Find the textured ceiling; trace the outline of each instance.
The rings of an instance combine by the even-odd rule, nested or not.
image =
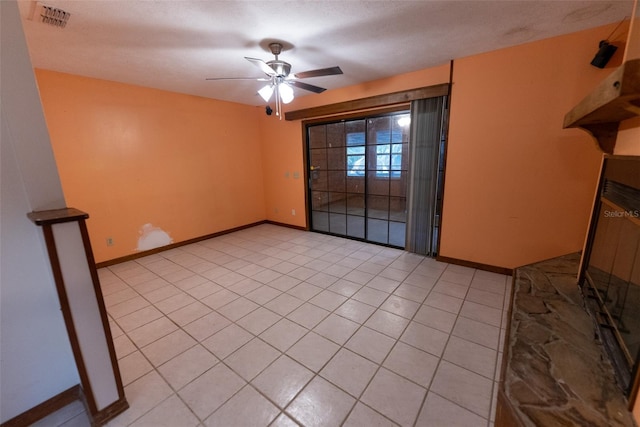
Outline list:
[[[264,103],[256,94],[262,83],[249,81],[205,81],[206,77],[264,77],[261,71],[243,58],[247,56],[268,60],[273,59],[267,47],[268,41],[284,41],[286,49],[279,58],[292,64],[292,73],[338,65],[345,71],[343,75],[305,79],[305,82],[331,89],[378,79],[446,63],[454,59],[619,21],[631,14],[633,0],[476,1],[360,1],[196,1],[188,0],[158,1],[44,0],[42,4],[59,8],[72,14],[65,29],[46,25],[30,17],[37,8],[33,0],[20,0],[19,4],[32,61],[35,67],[253,105]],[[296,88],[296,96],[314,95]]]

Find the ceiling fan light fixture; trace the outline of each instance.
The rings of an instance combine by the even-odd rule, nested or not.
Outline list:
[[[292,87],[285,83],[280,83],[278,86],[279,93],[283,103],[286,104],[290,103],[294,98],[294,92]]]
[[[258,91],[258,94],[263,98],[265,102],[269,101],[274,91],[274,89],[273,85],[269,84],[267,85],[266,85]]]

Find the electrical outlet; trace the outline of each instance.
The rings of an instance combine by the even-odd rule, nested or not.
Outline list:
[[[296,213],[295,209],[292,209],[291,212],[292,216],[295,216],[296,214]]]
[[[113,239],[112,237],[108,237],[107,239],[106,237],[106,242],[107,246],[113,246],[114,244]]]

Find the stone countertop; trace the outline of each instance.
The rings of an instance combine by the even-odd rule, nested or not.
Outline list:
[[[508,332],[498,405],[510,412],[506,418],[498,417],[495,426],[511,424],[516,421],[526,426],[636,426],[627,407],[627,400],[616,382],[613,369],[599,340],[593,338],[597,336],[597,327],[584,307],[582,293],[576,282],[580,259],[579,254],[572,254],[519,268],[515,271],[510,323]]]

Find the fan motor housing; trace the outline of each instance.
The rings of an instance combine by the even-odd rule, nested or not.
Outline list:
[[[267,66],[268,65],[274,70],[277,75],[283,77],[287,77],[289,74],[291,69],[291,65],[288,63],[284,61],[278,60],[272,60],[267,62]]]

